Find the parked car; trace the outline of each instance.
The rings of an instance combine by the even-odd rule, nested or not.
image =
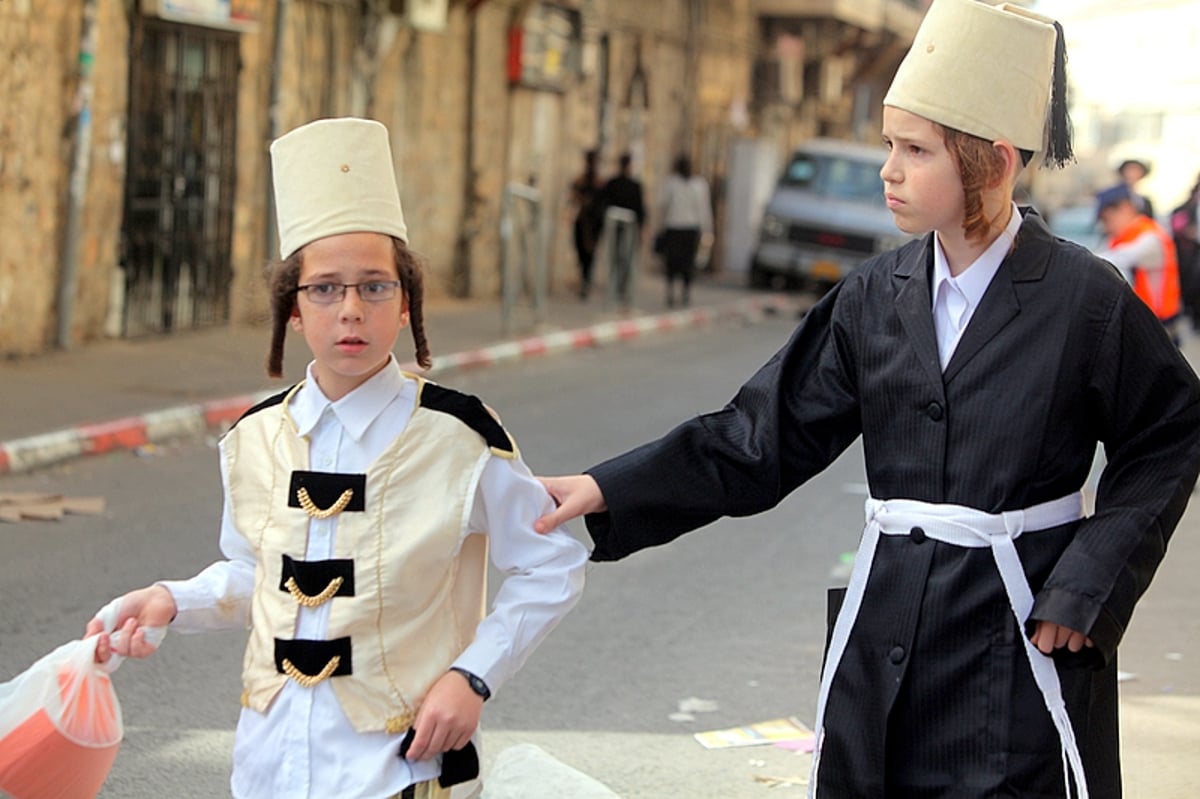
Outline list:
[[[908,237],[896,228],[890,211],[886,208],[880,171],[888,155],[885,148],[828,139],[813,139],[795,150],[764,209],[757,246],[752,258],[749,273],[750,285],[765,288],[782,282],[785,287],[826,288],[850,273],[867,257],[902,244]]]
[[[1047,224],[1055,235],[1079,244],[1092,251],[1096,252],[1103,248],[1106,238],[1097,219],[1096,203],[1064,206],[1047,215]]]

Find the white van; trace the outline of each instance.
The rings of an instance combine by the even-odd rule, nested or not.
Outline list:
[[[752,286],[825,289],[842,278],[869,256],[898,246],[909,238],[895,227],[891,212],[886,208],[880,171],[887,157],[886,148],[829,139],[813,139],[796,149],[766,205],[759,230],[759,240],[750,264],[749,279]]]

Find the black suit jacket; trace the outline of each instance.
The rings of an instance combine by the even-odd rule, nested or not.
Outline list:
[[[634,212],[639,229],[644,224],[646,213],[644,204],[642,187],[639,181],[622,175],[618,175],[607,182],[599,193],[598,198],[601,218],[609,205],[628,209]]]
[[[1098,441],[1108,455],[1093,516],[1072,525],[1024,536],[1017,543],[1036,601],[1031,620],[1044,619],[1087,633],[1097,646],[1084,657],[1059,659],[1059,676],[1083,751],[1092,797],[1119,796],[1115,651],[1138,599],[1148,585],[1200,471],[1200,382],[1152,314],[1111,267],[1076,245],[1054,238],[1036,212],[1026,208],[1017,240],[983,297],[944,373],[940,367],[931,312],[932,235],[866,262],[822,299],[803,319],[788,343],[745,384],[725,408],[687,421],[660,439],[590,469],[605,495],[608,512],[587,518],[597,560],[611,560],[670,540],[721,517],[749,515],[769,508],[830,463],[861,434],[871,495],[967,505],[993,513],[1024,508],[1072,493],[1084,485]],[[1034,684],[990,550],[965,550],[935,542],[883,537],[856,624],[831,691],[820,782],[824,796],[981,796],[1014,789],[1021,796],[1059,795],[1063,789],[1058,739]]]

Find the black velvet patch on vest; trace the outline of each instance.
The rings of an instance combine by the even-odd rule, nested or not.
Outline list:
[[[340,577],[344,580],[333,597],[355,596],[354,559],[334,559],[314,561],[296,560],[283,553],[280,586],[280,590],[287,592],[286,582],[293,577],[297,586],[306,596],[316,596],[326,589],[335,578]]]
[[[330,677],[345,676],[352,674],[351,650],[351,637],[344,637],[331,640],[320,640],[298,639],[288,640],[276,638],[274,656],[276,668],[279,673],[285,673],[282,660],[287,659],[303,674],[313,676],[319,674],[336,655],[340,657],[339,664]]]
[[[231,427],[236,427],[237,423],[251,415],[260,411],[281,403],[294,386],[287,389],[265,399],[245,411]]]
[[[327,509],[334,505],[347,488],[353,489],[353,496],[344,510],[348,512],[362,512],[365,508],[365,493],[366,475],[304,471],[292,471],[288,497],[288,506],[299,508],[298,490],[302,487],[307,489],[308,495],[319,509]]]
[[[421,407],[451,414],[466,424],[481,436],[491,448],[502,452],[513,453],[513,445],[503,427],[487,409],[479,398],[427,382],[421,392]]]

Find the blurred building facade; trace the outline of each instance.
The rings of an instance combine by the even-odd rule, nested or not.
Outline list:
[[[1135,4],[1118,0],[1038,0],[1033,9],[1059,19],[1065,31],[1068,53],[1069,96],[1078,163],[1060,172],[1039,171],[1034,180],[1034,193],[1039,205],[1051,212],[1060,206],[1091,204],[1094,192],[1117,182],[1116,168],[1124,159],[1140,159],[1152,167],[1137,189],[1151,198],[1159,216],[1182,202],[1200,177],[1200,57],[1200,4],[1195,0],[1143,0]]]
[[[532,185],[540,191],[551,285],[573,280],[568,187],[587,149],[599,149],[603,175],[612,174],[618,154],[628,149],[652,199],[676,156],[684,152],[713,184],[720,213],[731,145],[746,138],[762,140],[782,154],[811,135],[877,141],[880,101],[929,0],[656,0],[652,8],[642,0],[68,0],[52,3],[6,0],[0,6],[0,101],[9,112],[0,118],[0,355],[26,355],[106,337],[163,335],[200,326],[261,321],[267,310],[263,268],[276,254],[267,147],[275,136],[317,117],[361,114],[389,125],[412,246],[427,259],[429,294],[493,298],[499,290],[502,198],[509,183]]]

